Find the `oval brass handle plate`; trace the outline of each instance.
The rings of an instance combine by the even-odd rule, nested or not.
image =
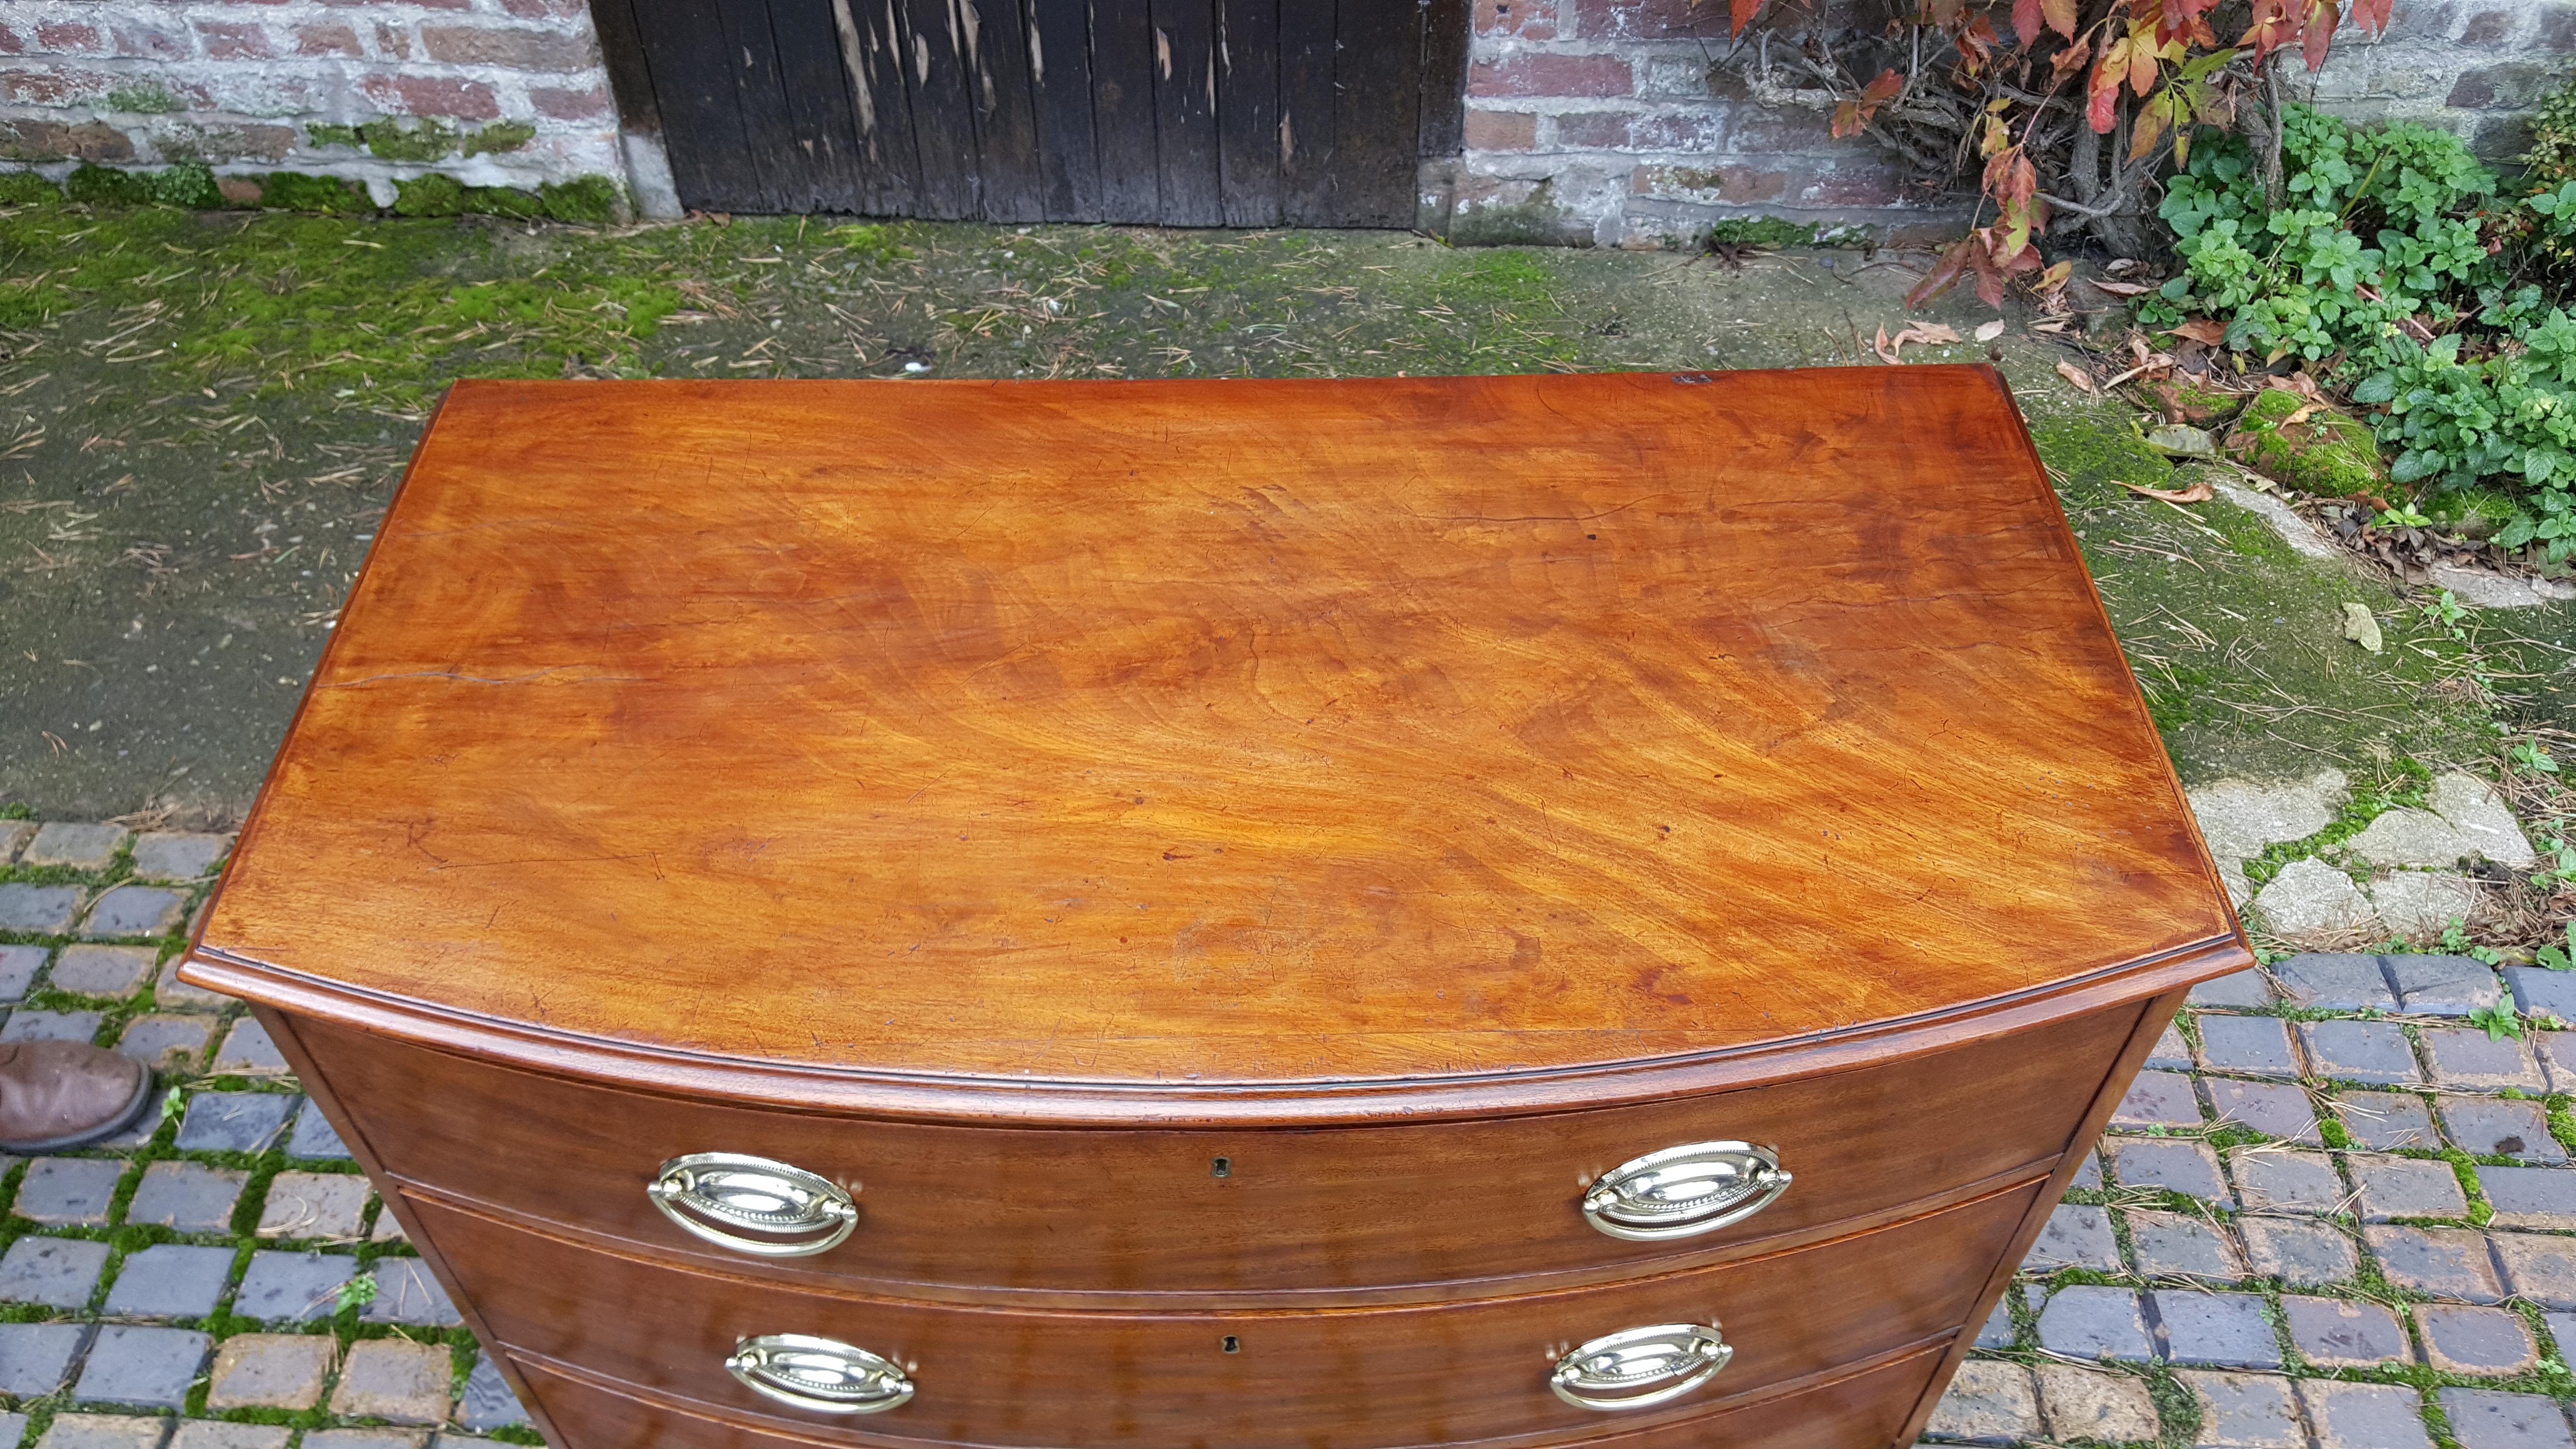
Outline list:
[[[668,1219],[699,1238],[740,1253],[769,1257],[796,1257],[824,1252],[848,1238],[859,1216],[852,1195],[826,1179],[788,1164],[743,1154],[701,1153],[666,1160],[647,1189],[648,1197]]]
[[[1775,1150],[1735,1140],[1681,1145],[1635,1158],[1599,1178],[1581,1201],[1585,1218],[1601,1233],[1626,1240],[1651,1241],[1686,1237],[1717,1230],[1761,1211],[1791,1185],[1791,1173],[1781,1170]]]
[[[899,1407],[912,1397],[916,1387],[895,1363],[864,1349],[828,1338],[796,1334],[773,1334],[742,1340],[724,1364],[737,1380],[768,1398],[808,1411],[838,1414],[874,1414]]]
[[[1559,1398],[1574,1406],[1597,1411],[1618,1411],[1644,1408],[1668,1402],[1701,1386],[1726,1366],[1734,1352],[1714,1325],[1674,1324],[1629,1329],[1588,1341],[1560,1358],[1550,1376],[1550,1386]]]

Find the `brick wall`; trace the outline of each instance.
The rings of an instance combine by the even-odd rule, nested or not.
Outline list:
[[[11,0],[0,8],[0,157],[58,177],[83,161],[128,168],[201,160],[222,176],[289,170],[363,179],[381,202],[391,202],[393,181],[437,169],[472,185],[527,187],[591,175],[627,179],[615,115],[586,0]]]

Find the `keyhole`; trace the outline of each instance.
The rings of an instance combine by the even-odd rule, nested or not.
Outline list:
[[[1240,1352],[1240,1341],[1235,1335],[1225,1335],[1221,1341],[1221,1351],[1227,1354],[1235,1354]]]
[[[1232,1165],[1229,1157],[1219,1156],[1212,1160],[1211,1174],[1214,1178],[1223,1179],[1230,1177]]]

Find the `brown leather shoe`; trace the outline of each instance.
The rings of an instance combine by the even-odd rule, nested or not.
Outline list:
[[[136,1123],[151,1102],[151,1071],[132,1059],[80,1042],[43,1041],[0,1045],[0,1150],[16,1153],[62,1150],[113,1136]]]

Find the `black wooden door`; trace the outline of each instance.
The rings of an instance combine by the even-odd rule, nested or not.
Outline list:
[[[835,212],[944,219],[1145,223],[1175,226],[1413,226],[1419,158],[1457,151],[1467,35],[1465,0],[593,0],[625,122],[662,133],[682,202],[693,209],[753,213]]]

